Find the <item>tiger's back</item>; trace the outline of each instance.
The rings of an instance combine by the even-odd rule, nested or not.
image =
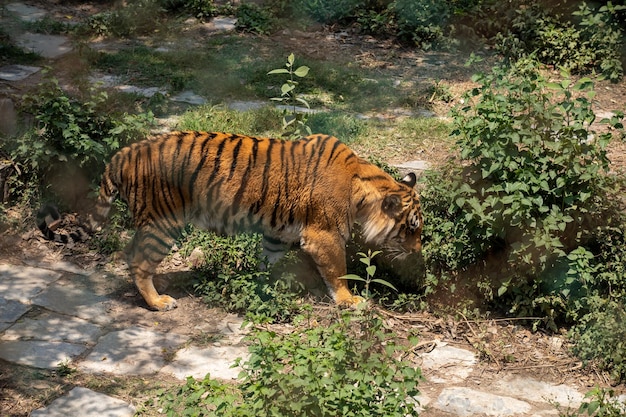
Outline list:
[[[316,135],[297,141],[288,141],[220,133],[190,132],[173,132],[131,145],[114,155],[103,176],[94,224],[102,223],[117,192],[126,201],[134,219],[136,233],[127,251],[130,270],[141,293],[151,308],[166,310],[175,306],[175,300],[167,295],[159,295],[151,282],[154,271],[189,222],[205,229],[231,234],[246,230],[257,231],[272,241],[297,244],[313,258],[333,297],[339,303],[353,303],[358,300],[351,295],[344,280],[337,279],[346,273],[345,246],[355,220],[363,224],[366,239],[402,252],[420,250],[421,214],[418,197],[413,188],[415,176],[405,184],[397,182],[377,167],[356,156],[349,148],[332,136]]]

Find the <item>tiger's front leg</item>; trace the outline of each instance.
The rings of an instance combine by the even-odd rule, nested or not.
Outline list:
[[[153,277],[157,267],[169,252],[175,240],[176,239],[165,236],[160,236],[145,229],[137,231],[127,250],[127,259],[131,275],[138,290],[150,308],[160,311],[167,311],[177,307],[176,299],[168,295],[164,295],[159,294],[154,286]]]
[[[324,231],[306,230],[302,237],[301,248],[312,257],[328,289],[336,304],[341,305],[353,306],[364,301],[362,297],[353,295],[349,289],[346,279],[338,279],[347,274],[346,260],[345,241],[337,234]]]

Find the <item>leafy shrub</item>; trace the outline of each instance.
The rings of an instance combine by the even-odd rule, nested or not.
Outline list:
[[[537,3],[533,3],[528,7],[518,9],[507,30],[508,34],[496,36],[496,48],[507,57],[514,60],[534,55],[543,63],[566,69],[576,73],[585,73],[596,69],[613,81],[619,80],[623,73],[620,57],[620,49],[624,39],[624,32],[616,15],[621,11],[626,10],[626,6],[615,6],[609,2],[594,12],[585,2],[581,4],[578,11],[573,13],[573,18],[578,18],[581,22],[577,25],[552,14]]]
[[[611,188],[607,175],[609,163],[605,149],[612,137],[611,133],[596,133],[591,128],[596,119],[590,105],[594,94],[592,81],[584,78],[575,83],[566,77],[559,83],[550,83],[531,65],[509,73],[502,68],[495,69],[491,75],[474,77],[482,86],[471,91],[466,98],[468,104],[454,111],[454,131],[462,158],[469,163],[455,192],[454,203],[465,212],[464,220],[472,233],[506,247],[519,274],[533,277],[516,296],[513,310],[524,315],[534,312],[546,314],[551,318],[564,318],[580,308],[570,289],[581,285],[580,277],[567,276],[566,257],[572,250],[590,243],[593,238],[584,232],[608,221],[607,204]],[[513,280],[508,278],[497,291],[500,296],[506,293]],[[558,285],[547,285],[552,280],[558,281]],[[616,119],[614,125],[621,128],[621,123]]]
[[[106,109],[108,105],[108,95],[103,91],[92,90],[84,101],[70,96],[59,86],[57,80],[50,78],[39,85],[37,92],[25,96],[21,108],[22,112],[34,115],[35,127],[16,139],[15,143],[5,145],[13,158],[20,166],[24,175],[40,179],[62,166],[78,165],[93,181],[97,181],[109,157],[112,153],[132,140],[145,134],[148,127],[154,122],[151,113],[138,115],[122,114],[110,114]]]
[[[399,40],[413,44],[423,49],[430,49],[437,45],[442,46],[446,39],[445,32],[445,27],[451,14],[447,1],[431,0],[395,0],[393,6],[398,28],[396,35]]]
[[[235,393],[228,387],[206,378],[202,381],[188,379],[187,384],[174,394],[161,394],[160,403],[167,415],[179,415],[183,408],[189,415],[252,416],[384,416],[388,417],[414,415],[416,406],[417,385],[422,376],[418,368],[397,357],[407,349],[394,343],[394,335],[385,329],[384,322],[374,312],[367,311],[361,312],[342,311],[327,325],[319,325],[310,316],[299,323],[294,331],[288,334],[280,334],[270,330],[258,329],[248,338],[253,342],[249,349],[252,357],[243,365],[242,380]]]
[[[257,5],[253,3],[242,3],[237,9],[236,15],[237,19],[236,26],[238,30],[260,34],[262,35],[271,33],[273,26],[273,17],[268,9]]]
[[[588,306],[598,308],[584,315],[578,324],[572,329],[571,334],[575,344],[573,352],[586,363],[596,363],[599,369],[608,370],[616,381],[626,380],[626,366],[625,362],[626,352],[626,331],[622,324],[626,318],[625,308],[624,304],[614,301],[603,301],[598,297],[594,297],[599,304]]]
[[[211,18],[217,14],[217,8],[213,0],[185,0],[185,6],[186,10],[193,14],[197,18],[201,20]]]
[[[337,23],[355,16],[358,9],[363,6],[364,0],[295,0],[292,6],[292,9],[307,16],[320,23],[329,24]]]
[[[453,126],[461,160],[453,167],[426,176],[423,207],[427,220],[424,230],[424,256],[427,269],[427,285],[437,284],[436,276],[457,275],[470,266],[482,281],[474,283],[501,307],[506,306],[508,313],[528,317],[543,316],[547,326],[554,328],[558,324],[574,324],[571,335],[578,342],[577,353],[612,371],[617,378],[624,378],[622,334],[608,324],[623,315],[626,292],[624,231],[626,223],[618,193],[625,188],[618,177],[610,174],[606,147],[612,139],[612,129],[596,129],[596,118],[590,105],[594,95],[593,82],[585,77],[574,82],[565,74],[560,82],[552,82],[543,77],[534,63],[520,63],[512,69],[497,67],[490,74],[473,77],[480,86],[465,94],[464,103],[453,110]],[[623,131],[622,113],[602,122]]]
[[[280,97],[274,97],[270,100],[281,103],[282,105],[292,107],[291,111],[285,110],[283,120],[283,129],[286,135],[296,138],[312,134],[310,127],[307,124],[308,114],[297,109],[298,106],[303,106],[307,109],[310,108],[308,103],[297,90],[299,83],[296,79],[304,79],[309,73],[310,68],[303,65],[295,68],[295,57],[292,52],[288,57],[284,68],[280,68],[269,71],[267,75],[285,75],[285,80],[280,89],[281,94]]]
[[[208,304],[222,307],[228,311],[247,315],[261,321],[283,322],[294,316],[299,310],[299,293],[292,287],[297,286],[287,277],[272,279],[270,272],[265,268],[261,254],[260,236],[256,235],[241,234],[231,237],[220,236],[213,233],[192,230],[182,249],[183,256],[188,256],[193,248],[200,248],[204,256],[204,262],[196,268],[194,289],[197,294],[201,295]]]
[[[240,415],[321,416],[403,416],[415,414],[415,404],[413,397],[418,394],[416,387],[421,376],[420,371],[407,362],[394,358],[404,349],[393,342],[393,334],[385,329],[383,320],[368,309],[361,314],[345,311],[333,322],[327,325],[313,325],[285,335],[270,331],[259,331],[252,337],[253,343],[250,348],[251,358],[245,366],[246,372],[241,388],[246,412]]]

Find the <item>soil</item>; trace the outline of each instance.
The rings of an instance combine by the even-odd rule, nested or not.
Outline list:
[[[555,334],[529,329],[524,321],[499,319],[472,320],[459,313],[448,314],[426,312],[403,314],[381,311],[391,328],[401,335],[417,329],[421,340],[419,350],[431,349],[436,340],[479,352],[482,360],[465,384],[471,387],[487,383],[505,372],[527,376],[551,382],[575,385],[583,392],[595,385],[610,386],[610,378],[590,365],[584,368],[581,362],[569,354],[569,345],[563,332]],[[5,214],[11,227],[0,234],[0,261],[11,264],[69,262],[87,268],[101,268],[122,279],[113,309],[117,326],[158,325],[158,330],[193,335],[198,341],[211,336],[198,329],[198,323],[216,324],[225,313],[208,307],[176,281],[188,279],[188,263],[175,253],[162,265],[160,273],[168,278],[171,293],[179,299],[179,308],[163,314],[149,311],[134,288],[122,262],[97,254],[80,244],[71,248],[48,242],[39,237],[31,218],[9,208]],[[470,77],[474,71],[464,67],[465,54],[418,51],[402,47],[389,40],[381,40],[348,32],[336,32],[326,27],[308,31],[287,30],[271,35],[267,40],[267,47],[276,44],[288,45],[302,55],[342,62],[350,59],[365,67],[377,69],[393,76],[418,79],[417,91],[425,91],[435,80],[446,84],[455,99],[451,103],[438,102],[429,104],[427,95],[421,102],[440,117],[446,117],[449,109],[458,102],[458,97],[472,85]],[[0,387],[8,394],[0,396],[0,409],[10,409],[12,415],[27,416],[31,410],[42,406],[77,384],[100,389],[139,405],[150,399],[158,385],[181,383],[173,380],[152,381],[138,377],[93,376],[80,374],[63,375],[58,372],[36,370],[0,362]],[[58,1],[28,2],[48,10],[60,18],[81,19],[101,10],[104,2],[84,2],[68,5]],[[594,104],[596,111],[626,110],[626,80],[618,84],[600,83]],[[405,160],[421,159],[437,165],[451,154],[446,146],[435,146],[417,155],[401,155]],[[626,143],[614,141],[609,150],[613,170],[622,171],[626,168]],[[77,56],[71,54],[52,63],[58,73],[70,76],[76,71]],[[486,66],[490,65],[489,51],[485,50]],[[327,306],[318,302],[317,307],[322,312]],[[618,392],[626,392],[624,385],[617,387]],[[389,109],[388,118],[398,117]],[[27,84],[19,87],[27,90]]]

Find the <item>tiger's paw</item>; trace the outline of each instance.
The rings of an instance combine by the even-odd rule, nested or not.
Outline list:
[[[162,311],[168,311],[173,309],[177,307],[177,301],[173,297],[166,295],[160,295],[156,301],[149,303],[151,308],[155,310]]]
[[[351,295],[343,299],[337,300],[338,305],[343,307],[356,308],[357,306],[367,304],[367,300],[364,298],[360,296],[355,295]]]

